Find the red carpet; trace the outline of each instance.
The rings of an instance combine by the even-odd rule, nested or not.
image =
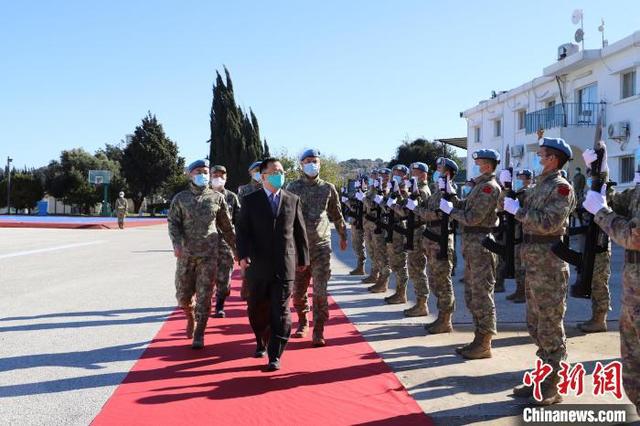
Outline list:
[[[331,318],[324,333],[329,345],[322,348],[310,348],[310,338],[291,339],[282,359],[282,369],[276,372],[264,372],[267,360],[251,358],[255,348],[255,341],[246,317],[245,304],[238,297],[239,282],[233,281],[234,290],[226,308],[227,319],[211,318],[208,324],[204,350],[196,351],[189,348],[190,341],[183,337],[185,322],[182,312],[173,312],[143,355],[94,420],[93,425],[303,425],[427,425],[432,423],[390,370],[348,320],[335,303],[331,303]]]

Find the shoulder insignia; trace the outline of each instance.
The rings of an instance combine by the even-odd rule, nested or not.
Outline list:
[[[485,185],[482,189],[483,192],[487,194],[491,194],[493,190],[490,185]]]
[[[559,194],[565,197],[569,195],[571,190],[570,189],[567,185],[563,184],[559,184],[558,187],[558,194]]]

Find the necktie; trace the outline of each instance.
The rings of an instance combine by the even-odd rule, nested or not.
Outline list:
[[[276,217],[277,213],[278,206],[275,194],[271,193],[273,194],[270,194],[270,200],[273,216]]]

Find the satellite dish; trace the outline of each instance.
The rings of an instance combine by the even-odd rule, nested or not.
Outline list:
[[[583,13],[581,9],[575,9],[572,15],[572,23],[575,25],[579,24],[582,21],[583,17]]]
[[[603,19],[601,19],[601,24],[602,25],[598,26],[598,31],[602,33],[603,31],[604,33],[605,26],[604,28],[605,23]]]
[[[577,43],[579,43],[583,41],[584,37],[584,32],[582,29],[578,29],[575,33],[574,38]]]

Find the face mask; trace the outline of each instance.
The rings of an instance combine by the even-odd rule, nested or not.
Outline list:
[[[253,180],[257,182],[261,182],[261,173],[259,172],[254,172],[252,176]]]
[[[319,174],[320,166],[318,163],[307,163],[303,165],[303,170],[306,175],[310,177],[315,177]]]
[[[206,174],[198,174],[193,177],[193,181],[196,186],[200,187],[204,187],[208,185],[209,181],[209,176]]]
[[[211,179],[211,183],[213,187],[218,188],[224,187],[226,180],[220,177],[216,177]]]
[[[285,180],[285,178],[284,174],[272,174],[267,177],[268,182],[277,190],[281,188],[284,184]]]
[[[472,188],[468,186],[464,186],[462,190],[462,192],[464,197],[468,196],[471,191]]]
[[[124,194],[119,194],[120,199],[121,198],[124,198]]]
[[[592,178],[587,178],[586,180],[586,184],[587,188],[591,188],[592,182]]]
[[[433,182],[436,182],[436,184],[441,176],[441,175],[439,171],[435,171],[433,174],[432,179],[433,177]]]
[[[398,183],[399,185],[402,181],[402,177],[396,175],[392,177],[393,181]]]
[[[374,179],[372,178],[368,178],[368,186],[370,186],[374,185]]]
[[[533,171],[534,171],[536,176],[540,176],[542,174],[543,168],[542,164],[538,161],[537,160],[533,166]]]
[[[524,184],[522,180],[518,179],[516,179],[513,184],[513,189],[516,191],[518,191],[523,188]]]
[[[477,177],[481,175],[481,173],[479,165],[475,164],[472,167],[471,173],[471,177]]]

